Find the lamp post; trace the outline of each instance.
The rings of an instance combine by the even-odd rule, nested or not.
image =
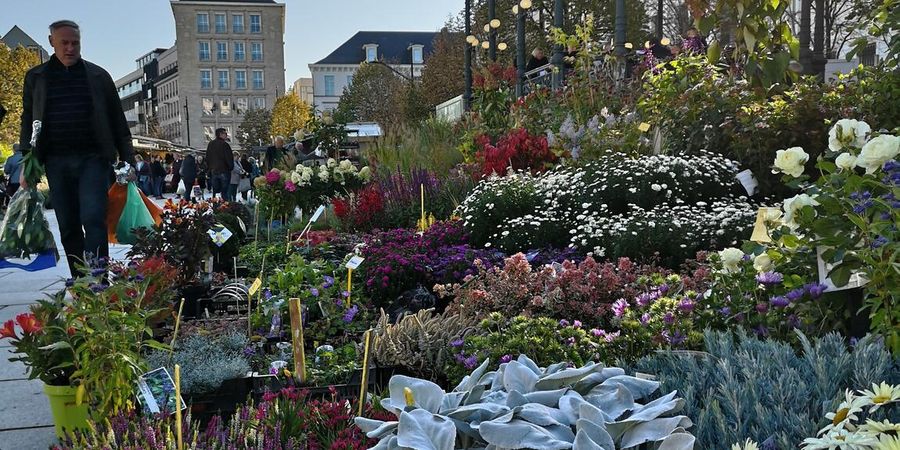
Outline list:
[[[497,58],[497,35],[496,28],[494,25],[496,18],[496,13],[495,0],[488,0],[488,8],[489,48],[489,57],[492,62],[496,62]]]
[[[615,30],[615,55],[622,57],[626,55],[625,38],[626,40],[626,23],[625,0],[616,0]]]
[[[472,90],[472,54],[473,50],[471,45],[466,45],[464,62],[465,68],[465,85],[463,102],[465,111],[469,111],[471,106]],[[467,37],[467,44],[471,33],[470,24],[471,0],[465,0],[465,6],[464,31]]]
[[[512,10],[516,17],[516,26],[517,38],[516,42],[517,48],[517,70],[516,93],[517,98],[521,98],[524,94],[525,60],[525,11],[532,6],[532,0],[521,0],[518,4],[513,6]]]
[[[554,52],[551,61],[553,64],[555,69],[552,75],[552,86],[554,90],[559,89],[563,83],[565,75],[565,70],[563,60],[563,49],[562,44],[557,43],[554,47]],[[554,27],[560,30],[563,26],[564,10],[563,0],[554,0]]]

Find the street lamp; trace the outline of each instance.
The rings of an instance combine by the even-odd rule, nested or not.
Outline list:
[[[513,6],[513,12],[516,16],[517,50],[517,71],[516,94],[519,98],[523,96],[524,92],[525,60],[525,11],[532,6],[531,0],[521,0],[518,4]]]

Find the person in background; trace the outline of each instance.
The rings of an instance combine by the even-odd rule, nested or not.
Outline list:
[[[171,183],[174,193],[177,189],[181,180],[180,169],[182,162],[182,158],[180,154],[176,154],[172,163],[169,173],[173,174]],[[190,186],[186,186],[185,185],[186,189],[190,189]]]
[[[186,201],[191,201],[192,188],[197,178],[198,172],[197,162],[194,156],[189,153],[182,159],[180,166],[179,174],[185,186],[185,192],[182,197]]]
[[[542,48],[535,48],[532,53],[526,65],[525,71],[528,72],[543,66],[549,64],[548,58],[544,54]]]
[[[138,186],[146,196],[152,195],[152,192],[150,180],[150,165],[143,159],[142,155],[135,155],[135,172],[138,178]]]
[[[274,168],[281,161],[285,154],[284,145],[284,137],[280,136],[276,136],[274,140],[274,145],[267,147],[265,157],[265,171],[268,172]]]
[[[69,20],[61,20],[50,25],[49,41],[54,51],[47,62],[32,68],[25,74],[19,142],[23,155],[33,152],[38,161],[43,163],[69,268],[73,277],[81,276],[80,262],[109,258],[108,232],[106,220],[109,184],[112,167],[117,159],[135,165],[131,135],[113,79],[106,70],[81,58],[80,26]],[[42,130],[35,147],[31,147],[33,120],[42,120]],[[23,173],[20,179],[21,188],[28,187]]]
[[[19,181],[20,181],[22,166],[22,154],[19,144],[13,144],[13,154],[6,161],[3,168],[4,174],[8,177],[7,182],[5,187],[6,195],[3,202],[7,202],[16,193],[20,186]]]
[[[239,153],[235,151],[233,154],[233,166],[230,175],[230,182],[227,200],[235,202],[239,184],[244,172],[239,159],[240,157]]]
[[[155,156],[150,166],[152,189],[152,194],[161,200],[163,197],[163,184],[166,173],[165,167],[163,165],[162,158],[158,156]]]
[[[248,194],[252,187],[252,181],[251,174],[253,169],[247,155],[244,154],[240,156],[240,163],[242,170],[241,178],[239,184],[239,189],[242,197],[245,201],[249,198]]]
[[[217,194],[221,194],[223,199],[227,199],[229,194],[229,186],[231,177],[235,164],[231,147],[227,141],[229,137],[226,129],[219,128],[215,130],[216,138],[208,143],[206,154],[206,161],[210,175],[209,182],[213,197]]]
[[[686,53],[690,54],[701,55],[707,53],[707,44],[704,38],[702,37],[697,29],[692,27],[687,30],[682,48]]]
[[[208,165],[205,158],[202,156],[196,156],[197,174],[197,183],[201,189],[201,192],[205,192],[208,188]]]
[[[564,69],[568,71],[576,69],[575,68],[578,55],[578,50],[577,45],[570,44],[567,48],[567,50],[564,54]]]

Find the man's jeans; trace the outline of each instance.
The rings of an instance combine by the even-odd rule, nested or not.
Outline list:
[[[213,198],[217,193],[221,193],[223,199],[227,200],[229,195],[230,187],[230,173],[221,173],[217,174],[212,174],[211,179],[211,187]]]
[[[112,169],[109,161],[98,155],[50,155],[46,162],[46,173],[50,189],[51,202],[56,214],[62,241],[72,277],[85,274],[76,268],[76,264],[84,263],[87,251],[87,258],[107,258],[109,254],[106,218],[110,173]]]

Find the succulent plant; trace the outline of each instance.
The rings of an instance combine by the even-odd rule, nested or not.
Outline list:
[[[474,332],[477,321],[473,318],[468,318],[455,314],[436,314],[433,309],[426,309],[412,315],[405,316],[392,324],[383,310],[376,327],[376,337],[373,348],[375,361],[381,366],[402,366],[424,376],[431,378],[441,373],[443,369],[454,357],[450,342],[464,337]]]
[[[542,369],[524,354],[516,360],[501,364],[497,371],[486,372],[490,361],[486,360],[449,393],[429,381],[398,375],[391,378],[389,385],[390,396],[382,400],[381,406],[396,415],[398,421],[381,421],[358,417],[354,422],[371,438],[380,439],[374,449],[398,449],[405,448],[451,450],[456,448],[613,450],[642,447],[660,450],[693,450],[694,437],[686,431],[693,423],[684,415],[674,415],[685,403],[673,392],[645,403],[636,400],[648,399],[659,387],[659,383],[625,375],[625,370],[591,362],[580,368],[569,368],[562,362]]]

